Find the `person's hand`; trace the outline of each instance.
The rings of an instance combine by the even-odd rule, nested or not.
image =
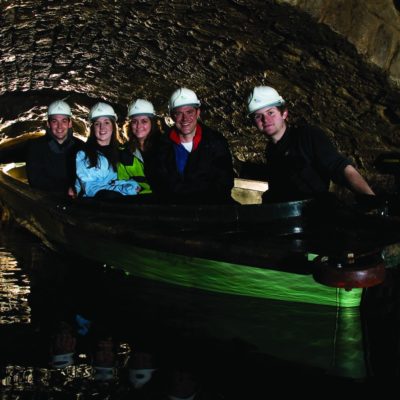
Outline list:
[[[67,193],[68,196],[73,199],[77,198],[77,195],[73,187],[69,187]]]

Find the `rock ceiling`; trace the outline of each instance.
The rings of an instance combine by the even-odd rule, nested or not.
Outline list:
[[[349,156],[372,182],[379,180],[372,166],[374,158],[382,151],[400,149],[400,94],[399,37],[395,34],[400,13],[398,1],[318,1],[220,0],[216,1],[152,0],[68,0],[2,0],[0,19],[0,136],[5,137],[39,129],[43,126],[45,108],[53,99],[68,97],[76,118],[75,128],[82,131],[89,107],[100,99],[113,103],[123,121],[128,101],[136,97],[144,97],[152,101],[161,116],[167,116],[167,99],[174,89],[185,85],[195,90],[203,103],[203,119],[212,126],[221,130],[229,141],[235,158],[242,160],[260,160],[265,143],[246,120],[245,99],[253,85],[266,84],[274,86],[289,101],[292,124],[306,122],[323,127],[342,152]],[[382,17],[393,22],[386,31],[377,28]],[[389,6],[381,18],[373,4]]]

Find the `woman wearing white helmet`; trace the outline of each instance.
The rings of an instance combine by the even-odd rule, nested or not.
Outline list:
[[[126,125],[126,135],[128,139],[121,151],[120,158],[120,162],[118,165],[118,179],[135,179],[140,185],[142,189],[139,194],[148,194],[152,192],[148,178],[149,171],[151,175],[152,165],[154,158],[154,152],[160,136],[160,131],[157,124],[155,111],[152,103],[143,99],[136,99],[128,105],[128,121]]]
[[[252,91],[247,100],[248,112],[258,130],[268,138],[269,142],[265,155],[267,162],[265,170],[265,177],[269,184],[269,190],[264,193],[263,201],[289,201],[315,197],[328,193],[331,180],[351,189],[354,193],[372,195],[374,194],[368,184],[347,158],[341,155],[321,129],[309,126],[293,127],[287,124],[288,110],[283,99],[275,89],[269,86],[257,86]]]
[[[116,122],[117,116],[113,108],[107,103],[99,102],[92,107],[89,114],[90,124],[90,134],[83,150],[77,153],[76,162],[77,175],[76,188],[78,195],[85,197],[91,197],[114,198],[123,195],[136,195],[140,190],[139,184],[133,180],[128,181],[117,179],[117,167],[119,160],[119,151],[118,128]]]

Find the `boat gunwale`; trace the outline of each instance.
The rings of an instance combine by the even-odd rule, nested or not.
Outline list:
[[[119,202],[100,201],[93,198],[84,198],[72,199],[53,193],[46,192],[30,187],[27,182],[10,174],[12,163],[3,165],[0,176],[6,177],[5,182],[16,187],[28,197],[36,198],[50,204],[55,203],[57,207],[61,207],[65,212],[79,209],[99,213],[111,213],[114,219],[118,214],[122,217],[133,217],[146,220],[165,222],[183,221],[194,224],[203,223],[208,224],[229,223],[233,226],[246,220],[246,224],[258,225],[273,221],[301,217],[303,211],[311,205],[313,200],[309,199],[283,203],[266,204],[233,204],[215,205],[211,204],[201,205],[175,204],[149,204],[137,202],[128,203],[127,201]]]

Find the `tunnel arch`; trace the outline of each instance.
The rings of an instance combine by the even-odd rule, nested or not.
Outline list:
[[[305,12],[283,2],[254,0],[245,2],[240,0],[202,1],[115,1],[95,0],[63,2],[59,0],[24,0],[2,2],[0,37],[2,41],[0,72],[1,136],[15,135],[29,129],[38,129],[45,117],[45,107],[55,97],[69,96],[73,103],[74,115],[82,122],[89,107],[100,99],[113,103],[123,121],[127,103],[135,97],[145,97],[153,102],[159,114],[166,116],[168,96],[179,86],[187,86],[195,90],[204,105],[203,120],[222,131],[229,141],[235,158],[261,160],[265,141],[257,135],[246,118],[245,99],[253,85],[264,84],[274,85],[289,102],[291,123],[309,122],[325,129],[342,151],[357,160],[361,169],[370,170],[376,151],[399,145],[399,93],[390,86],[385,72],[367,62],[350,42],[327,26],[318,22]]]

